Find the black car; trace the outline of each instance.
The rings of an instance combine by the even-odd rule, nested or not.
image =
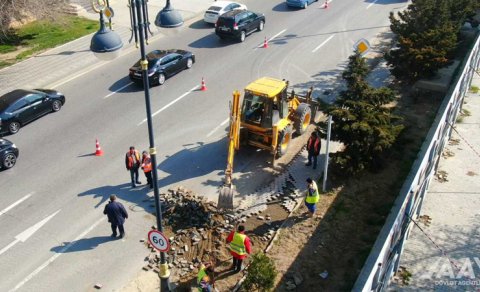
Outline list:
[[[255,13],[251,11],[245,10],[234,10],[223,14],[219,17],[215,26],[215,32],[221,39],[228,38],[234,38],[239,40],[242,42],[244,41],[246,36],[251,33],[257,31],[262,31],[264,27],[265,21],[265,16],[260,13]]]
[[[153,85],[162,85],[167,78],[185,69],[190,69],[195,61],[195,55],[191,52],[184,50],[173,49],[175,50],[156,50],[147,54],[149,83]],[[140,83],[143,83],[142,72],[139,59],[130,69],[129,76],[132,81]]]
[[[0,164],[1,162],[0,168],[4,169],[8,169],[13,167],[14,166],[19,155],[19,151],[15,144],[8,140],[0,138]]]
[[[54,90],[42,89],[29,90],[17,89],[0,97],[0,133],[7,133],[14,134],[19,131],[20,127],[48,113],[59,111],[65,102],[65,96],[57,91]]]

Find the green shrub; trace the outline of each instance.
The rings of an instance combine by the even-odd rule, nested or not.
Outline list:
[[[248,268],[248,273],[244,282],[242,286],[243,291],[271,291],[274,286],[275,279],[278,273],[272,260],[262,252],[258,252],[253,255],[251,262]]]
[[[473,93],[477,94],[479,91],[479,87],[475,86],[471,86],[470,91]]]

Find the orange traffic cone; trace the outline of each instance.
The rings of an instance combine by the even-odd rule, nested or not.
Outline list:
[[[201,89],[199,90],[204,91],[208,90],[207,89],[206,85],[205,84],[204,78],[202,77],[201,85]]]
[[[265,37],[264,41],[263,48],[268,48],[268,41],[266,37]]]
[[[326,0],[324,4],[324,8],[327,9],[328,9],[328,0]]]
[[[98,141],[98,139],[96,139],[96,149],[95,156],[102,156],[103,154],[103,150],[102,150]]]

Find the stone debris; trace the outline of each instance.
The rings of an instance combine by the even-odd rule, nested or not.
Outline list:
[[[97,282],[94,286],[94,288],[99,289],[100,289],[104,286],[102,284],[98,283]]]
[[[324,279],[326,279],[328,276],[328,272],[326,269],[325,271],[319,274],[320,277]]]

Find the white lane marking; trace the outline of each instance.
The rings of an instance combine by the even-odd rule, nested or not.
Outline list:
[[[127,87],[133,84],[133,82],[131,82],[114,91],[104,97],[104,99],[105,99],[113,95]]]
[[[269,42],[286,31],[286,29],[285,29],[281,31],[266,41]],[[263,43],[256,48],[255,49],[263,47]]]
[[[20,288],[40,272],[45,268],[51,263],[55,261],[57,258],[63,254],[74,245],[75,245],[78,240],[82,238],[92,230],[105,219],[102,217],[82,233],[78,236],[71,242],[64,247],[40,266],[31,273],[26,277],[12,289],[8,291],[13,292]]]
[[[32,193],[30,193],[25,196],[12,204],[6,208],[1,211],[0,212],[0,216],[3,215],[11,209],[13,208],[22,202],[27,199],[32,195],[33,195],[33,191]]]
[[[19,242],[24,242],[30,237],[44,225],[52,218],[58,213],[61,211],[59,210],[47,217],[41,221],[30,227],[16,236],[15,235],[15,240],[7,246],[0,250],[0,255],[2,254]]]
[[[368,5],[366,9],[368,9],[378,1],[379,0],[374,0],[373,2]]]
[[[329,41],[336,35],[332,35],[328,38],[313,50],[312,53],[314,53]]]
[[[153,117],[169,107],[184,97],[189,94],[193,91],[197,89],[200,86],[198,85],[197,85],[179,97],[163,107],[159,110],[153,114],[152,113],[152,117]],[[146,122],[147,120],[148,119],[144,119],[143,121],[136,125],[139,126]]]
[[[223,126],[228,122],[229,122],[230,118],[228,118],[225,120],[219,125],[212,130],[212,131],[208,133],[206,137],[208,138],[209,137],[215,133],[219,128]]]

